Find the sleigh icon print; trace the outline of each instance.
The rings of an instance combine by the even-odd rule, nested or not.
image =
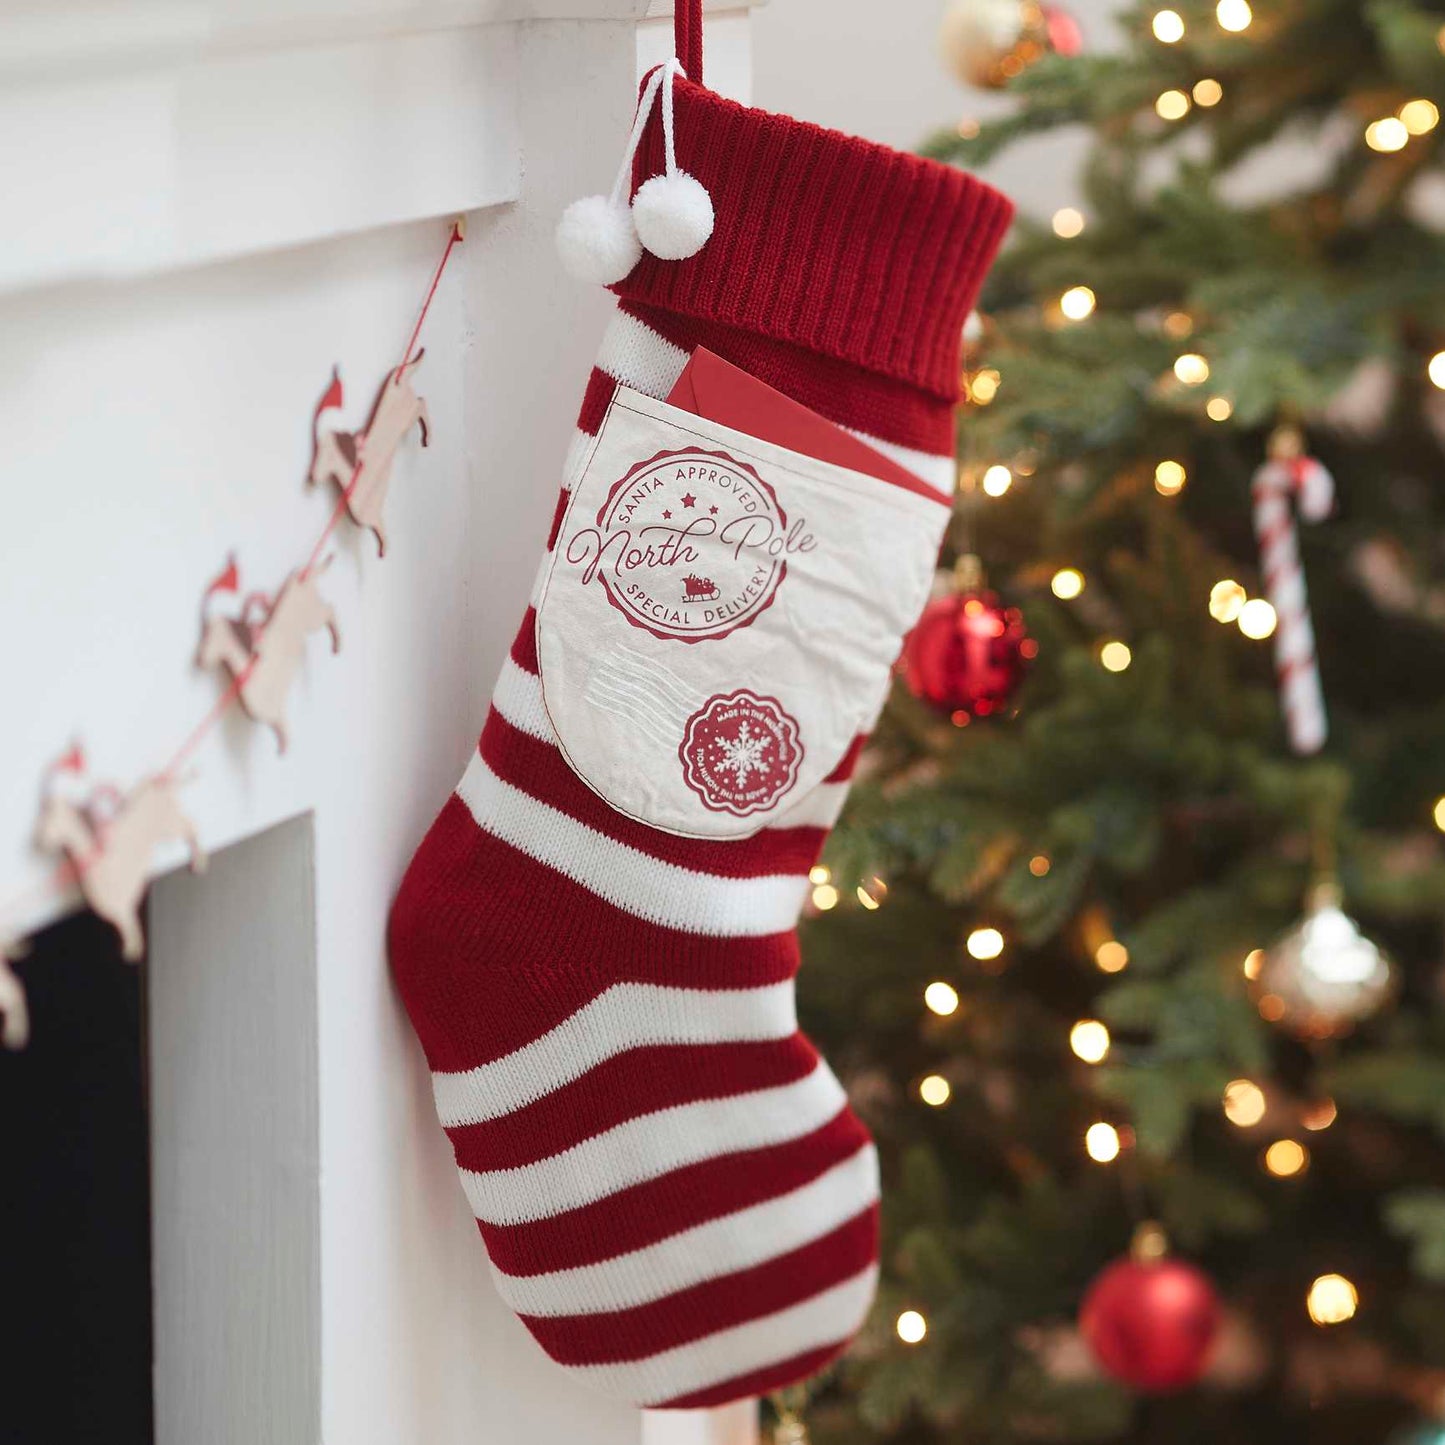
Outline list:
[[[689,574],[684,579],[684,601],[689,602],[711,601],[719,598],[721,589],[709,578]]]

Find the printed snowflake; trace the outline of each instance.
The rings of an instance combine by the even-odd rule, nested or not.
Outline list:
[[[719,766],[733,774],[739,790],[747,787],[749,773],[756,772],[763,775],[769,766],[766,760],[770,742],[766,736],[752,731],[750,723],[744,720],[734,738],[718,738],[716,745],[722,756]]]

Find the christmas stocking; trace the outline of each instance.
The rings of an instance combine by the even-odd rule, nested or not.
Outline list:
[[[692,79],[663,66],[643,93],[636,160],[614,197],[573,208],[558,238],[573,264],[614,285],[620,299],[586,390],[546,556],[471,762],[413,860],[393,910],[389,941],[396,982],[432,1069],[435,1098],[502,1295],[549,1354],[577,1378],[640,1406],[704,1406],[773,1389],[814,1371],[841,1350],[868,1310],[876,1279],[878,1178],[874,1146],[795,1018],[796,916],[902,641],[926,598],[948,509],[961,328],[1011,214],[1002,196],[957,170],[725,100],[699,84],[699,5],[678,0],[679,54]],[[629,213],[627,179],[656,179]]]

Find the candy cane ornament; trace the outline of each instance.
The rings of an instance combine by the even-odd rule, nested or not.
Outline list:
[[[1287,733],[1292,750],[1305,755],[1323,747],[1328,728],[1306,586],[1299,553],[1296,513],[1309,523],[1323,520],[1333,508],[1335,491],[1332,475],[1319,461],[1305,454],[1303,435],[1293,427],[1280,427],[1268,441],[1268,458],[1252,479],[1253,524],[1259,547],[1266,594],[1276,613],[1275,658]]]

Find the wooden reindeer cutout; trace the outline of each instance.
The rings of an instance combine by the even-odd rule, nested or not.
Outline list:
[[[209,613],[210,600],[221,593],[239,591],[239,572],[233,559],[205,593],[201,639],[196,664],[204,669],[222,665],[231,674],[241,705],[254,720],[272,727],[282,754],[287,747],[286,700],[303,658],[306,635],[324,628],[330,633],[333,654],[340,649],[340,635],[335,612],[319,593],[316,573],[292,572],[273,601],[260,592],[246,597],[239,619]]]
[[[0,1045],[11,1051],[23,1050],[29,1041],[30,1027],[27,998],[23,983],[11,966],[23,953],[22,946],[0,939]]]
[[[70,800],[47,786],[35,839],[44,851],[64,851],[86,903],[120,933],[124,958],[137,961],[144,953],[144,938],[138,911],[148,885],[154,849],[170,839],[181,838],[189,846],[191,870],[202,872],[207,860],[193,824],[178,805],[176,781],[159,775],[146,780],[124,796],[109,786],[95,789],[83,804]],[[55,771],[79,772],[84,765],[74,766],[72,753]]]
[[[328,480],[344,492],[348,511],[355,523],[374,531],[380,555],[385,556],[386,542],[383,526],[383,512],[396,450],[414,423],[419,425],[423,447],[429,444],[430,420],[425,401],[415,393],[409,374],[421,361],[425,351],[419,350],[409,361],[391,371],[382,385],[365,428],[359,433],[323,428],[322,416],[341,407],[344,393],[337,370],[313,417],[313,460],[307,480],[313,485]]]

